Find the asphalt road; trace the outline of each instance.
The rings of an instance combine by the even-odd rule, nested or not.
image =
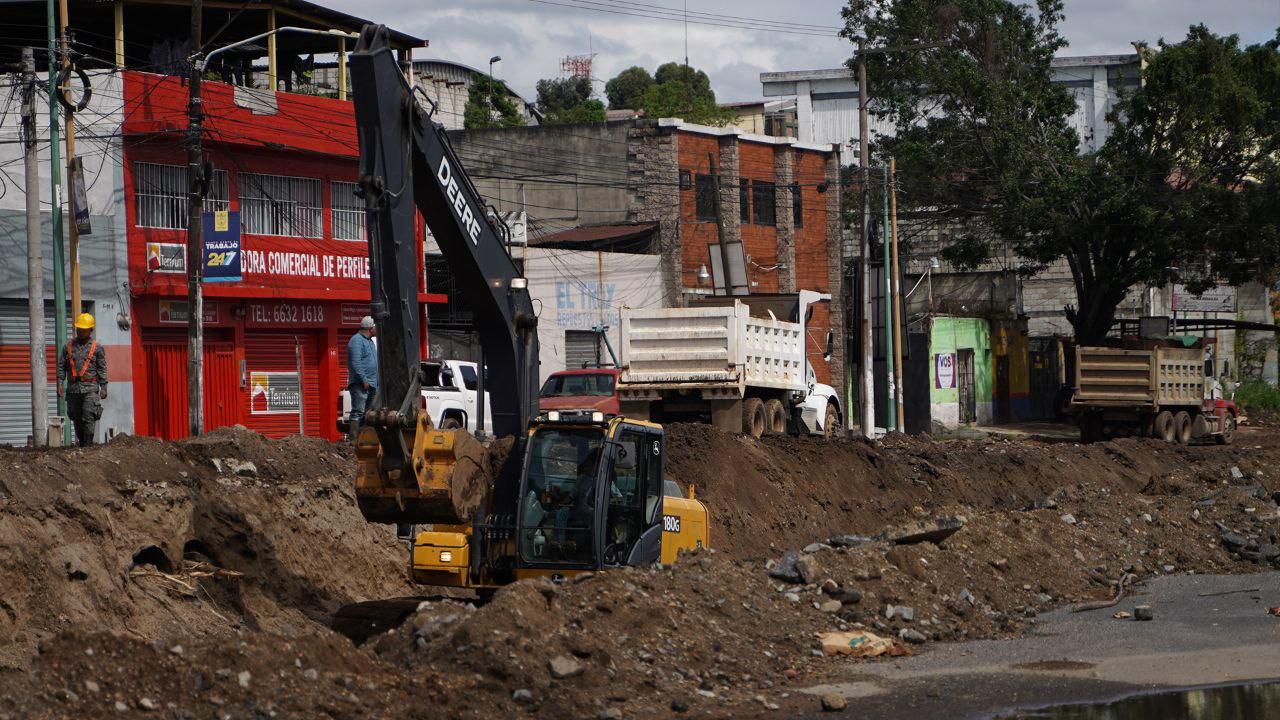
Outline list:
[[[1113,608],[1077,613],[1064,609],[1039,616],[1035,630],[1020,639],[931,645],[918,656],[885,662],[857,662],[833,657],[833,662],[848,661],[848,675],[833,683],[808,688],[786,708],[799,717],[816,717],[817,696],[836,691],[848,697],[847,718],[986,718],[1051,705],[1109,700],[1128,695],[1195,686],[1280,679],[1280,618],[1267,615],[1266,608],[1280,604],[1280,572],[1251,576],[1178,575],[1153,580]],[[1148,622],[1112,619],[1115,610],[1132,611],[1135,604],[1152,604],[1156,618]],[[1200,594],[1253,588],[1259,591],[1206,597]]]

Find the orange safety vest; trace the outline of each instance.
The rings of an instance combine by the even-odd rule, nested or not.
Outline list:
[[[70,379],[72,382],[96,380],[98,378],[85,378],[83,377],[88,370],[98,346],[96,339],[91,342],[89,350],[82,367],[78,368],[76,366],[72,350],[73,342],[69,342],[67,346],[68,363],[70,366]]]

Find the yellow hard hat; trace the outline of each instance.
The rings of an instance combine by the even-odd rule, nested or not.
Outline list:
[[[95,326],[95,321],[93,316],[88,313],[81,313],[76,319],[73,326],[77,329],[86,330],[92,330]]]

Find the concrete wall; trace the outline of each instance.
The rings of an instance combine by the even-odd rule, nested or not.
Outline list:
[[[992,403],[992,391],[994,377],[989,323],[984,319],[942,316],[933,317],[930,335],[930,410],[933,425],[951,429],[960,426],[961,414],[959,400],[959,375],[958,350],[973,349],[973,360],[976,421],[978,425],[990,424],[993,418]],[[938,355],[956,355],[954,387],[939,387]]]
[[[608,326],[607,334],[614,351],[618,350],[621,308],[654,308],[663,307],[661,285],[658,281],[661,262],[657,255],[572,251],[529,247],[525,253],[525,274],[529,282],[529,290],[539,314],[540,382],[554,372],[566,369],[564,353],[565,330],[589,330],[596,326]],[[603,357],[608,361],[607,351],[602,349]]]

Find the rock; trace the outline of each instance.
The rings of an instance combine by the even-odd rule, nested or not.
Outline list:
[[[1201,514],[1198,509],[1193,509],[1190,515],[1192,520],[1198,520]]]
[[[1071,525],[1075,525],[1077,522],[1073,515],[1068,513],[1061,515],[1061,520],[1065,523]]]
[[[964,519],[958,516],[952,516],[929,521],[920,521],[890,528],[881,533],[877,538],[898,545],[906,545],[924,542],[930,542],[936,545],[941,545],[944,541],[963,527]]]
[[[841,591],[836,597],[838,599],[844,604],[854,604],[859,603],[862,598],[862,592],[856,589],[849,588]]]
[[[1053,600],[1052,596],[1046,593],[1038,593],[1036,597],[1037,602],[1043,604],[1047,604],[1052,602]]]
[[[1265,560],[1270,561],[1274,560],[1280,556],[1280,547],[1270,543],[1264,543],[1259,545],[1259,553]]]
[[[183,646],[179,645],[175,645],[169,648],[169,653],[180,656],[184,654],[184,650]]]
[[[84,683],[85,689],[90,692],[95,693],[99,692],[100,687],[96,681],[90,680],[86,680]]]
[[[1239,480],[1244,478],[1244,474],[1237,466],[1233,466],[1230,470],[1231,478]]]
[[[115,701],[114,706],[115,710],[119,712],[126,712],[130,709],[128,705],[121,701]]]
[[[1153,517],[1148,513],[1144,513],[1140,515],[1140,519],[1147,523],[1153,522]]]
[[[913,644],[924,644],[927,640],[926,636],[916,630],[909,628],[902,628],[898,634],[900,639]]]
[[[1149,621],[1153,619],[1153,608],[1149,605],[1138,605],[1134,607],[1134,619],[1138,621]]]
[[[533,698],[532,692],[529,689],[521,688],[516,690],[512,694],[512,700],[518,703],[527,703],[532,702]]]
[[[959,594],[960,599],[965,601],[971,606],[975,605],[976,601],[975,598],[969,590],[963,589]]]
[[[1230,549],[1234,550],[1245,547],[1249,541],[1243,536],[1233,531],[1226,530],[1221,533],[1221,539],[1223,544]]]
[[[796,566],[800,555],[793,551],[788,551],[780,558],[776,562],[768,572],[769,576],[776,579],[791,583],[798,583],[803,580]]]
[[[1170,564],[1162,565],[1162,569],[1164,573],[1169,574],[1173,573],[1175,570],[1175,566]]]
[[[238,673],[237,676],[237,680],[240,687],[247,689],[250,687],[251,673],[246,670]]]
[[[154,701],[147,697],[142,697],[138,700],[137,704],[139,708],[145,711],[153,711],[158,709],[158,705]]]
[[[617,708],[607,708],[600,711],[597,716],[598,720],[623,720],[623,714],[621,710]]]
[[[826,613],[836,613],[840,612],[844,605],[838,600],[828,600],[820,604],[819,610]]]
[[[913,621],[914,617],[914,609],[909,606],[896,606],[897,615],[907,622]]]
[[[817,552],[827,546],[821,543],[816,543],[816,542],[808,545],[803,548],[801,552],[808,554],[812,554]]]
[[[79,695],[70,689],[61,689],[55,692],[55,696],[60,700],[67,702],[77,702],[79,699]]]
[[[804,584],[813,584],[819,581],[820,577],[820,566],[814,555],[802,555],[795,561],[795,569]]]
[[[800,601],[800,597],[797,593],[791,592],[787,592],[784,596],[787,600],[794,603],[798,603]]]
[[[317,680],[319,675],[317,670],[314,668],[309,668],[302,673],[306,679],[311,680]]]
[[[856,535],[838,535],[828,539],[828,543],[836,547],[852,548],[876,542],[874,538],[868,536]]]
[[[699,565],[702,570],[709,570],[712,566],[713,563],[711,557],[703,557],[698,560]]]
[[[548,669],[551,675],[555,679],[567,679],[581,675],[586,670],[582,663],[572,656],[561,655],[553,658],[548,661]]]
[[[883,612],[885,619],[892,620],[895,616],[897,612],[897,608],[891,604],[887,604]]]
[[[673,699],[670,703],[671,710],[677,713],[683,713],[688,711],[689,707],[688,703],[680,699]]]
[[[825,578],[820,585],[822,592],[828,595],[835,595],[839,591],[840,587],[836,581],[830,578]]]
[[[1113,619],[1118,619],[1122,620],[1131,618],[1132,614],[1126,611],[1118,611],[1113,614]]]
[[[847,700],[841,693],[826,693],[821,698],[821,706],[823,711],[828,712],[838,712],[844,710],[847,706]]]

